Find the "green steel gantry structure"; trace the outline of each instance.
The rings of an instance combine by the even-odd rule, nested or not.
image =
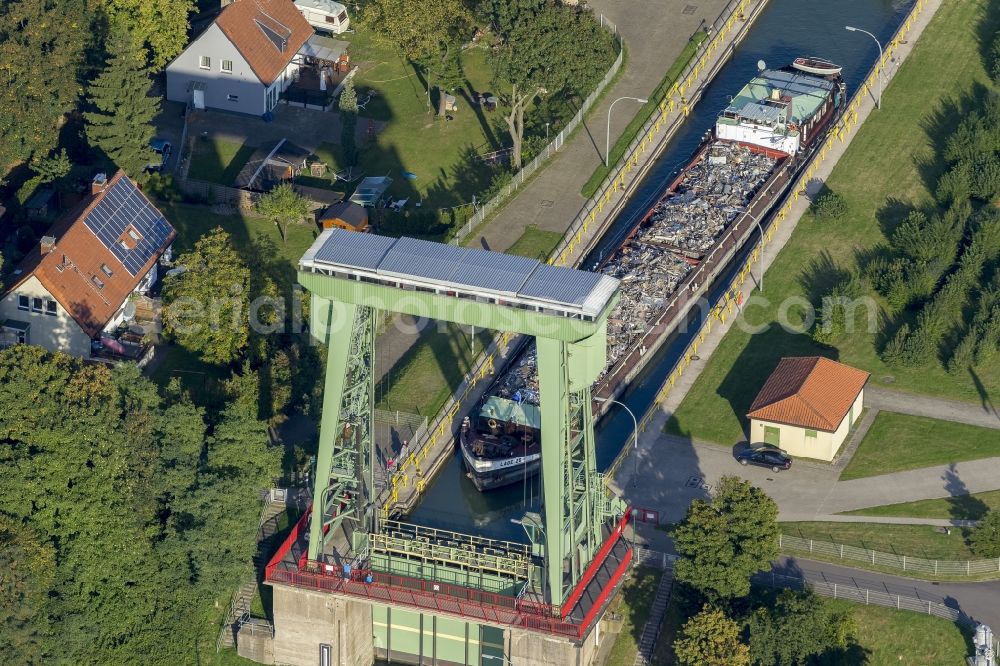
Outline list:
[[[298,280],[311,294],[310,324],[312,336],[327,347],[325,385],[307,559],[320,562],[340,533],[351,550],[358,551],[383,542],[377,496],[373,434],[375,325],[382,312],[400,313],[533,336],[537,342],[542,420],[542,472],[543,514],[540,520],[529,515],[522,523],[545,562],[545,596],[549,604],[561,605],[602,544],[602,526],[615,510],[596,469],[590,387],[606,364],[606,320],[619,298],[617,281],[605,276],[548,265],[529,259],[405,238],[395,239],[334,229],[325,231],[301,260]]]

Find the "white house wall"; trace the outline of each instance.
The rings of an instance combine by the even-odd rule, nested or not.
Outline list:
[[[57,301],[57,312],[55,316],[18,309],[18,295],[55,300],[35,276],[31,276],[20,285],[0,299],[0,322],[9,319],[30,323],[28,342],[45,348],[51,351],[62,351],[70,355],[86,359],[90,358],[91,340],[67,311]]]
[[[204,83],[205,106],[211,108],[259,116],[266,112],[265,88],[247,62],[218,26],[213,23],[178,56],[167,68],[167,99],[172,101],[187,102],[191,96],[190,90],[193,82]],[[233,64],[232,74],[221,72],[222,60],[230,60]],[[211,57],[211,68],[206,70],[200,67],[200,56]],[[236,95],[237,101],[230,100],[229,95]]]
[[[751,419],[750,430],[750,442],[755,445],[765,443],[765,427],[777,428],[780,432],[778,445],[792,456],[796,456],[831,461],[846,440],[852,426],[860,417],[862,412],[864,391],[862,390],[857,397],[853,405],[853,409],[847,414],[834,432],[817,431],[816,438],[806,437],[805,429],[801,427],[755,419]],[[854,422],[849,421],[853,412]]]

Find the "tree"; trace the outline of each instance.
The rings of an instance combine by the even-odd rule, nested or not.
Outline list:
[[[716,603],[746,596],[750,589],[750,575],[769,568],[769,562],[778,555],[777,505],[762,490],[734,476],[723,476],[712,501],[693,500],[686,517],[672,532],[677,552],[682,556],[675,568],[676,578],[696,590],[712,603]]]
[[[673,647],[678,663],[682,666],[750,666],[750,652],[748,646],[740,641],[740,627],[736,622],[728,618],[722,610],[706,605],[700,612],[687,620],[681,629],[679,637],[675,641]]]
[[[309,212],[308,202],[294,191],[291,184],[283,183],[261,197],[256,206],[256,210],[259,215],[276,224],[281,235],[283,243],[287,243],[287,231],[288,225],[301,222]]]
[[[8,0],[0,3],[0,110],[0,182],[11,168],[36,153],[46,154],[57,145],[60,128],[65,120],[64,116],[75,108],[80,92],[79,77],[89,43],[94,37],[92,26],[94,15],[87,0]]]
[[[44,605],[51,586],[55,564],[52,549],[40,541],[31,529],[0,513],[0,633],[5,661],[14,664],[45,664],[45,632],[47,624],[44,615]]]
[[[810,658],[846,649],[851,644],[855,628],[849,612],[833,610],[827,602],[810,591],[802,592],[784,590],[778,596],[773,608],[759,608],[752,613],[748,621],[750,652],[754,664],[762,666],[792,666],[808,663]]]
[[[441,100],[444,96],[441,78],[452,79],[459,59],[458,54],[462,42],[468,35],[473,23],[471,14],[462,0],[440,0],[428,3],[414,2],[410,0],[373,0],[365,6],[361,16],[363,22],[370,26],[377,38],[399,51],[404,57],[424,72],[429,105],[430,91],[437,80]],[[439,101],[439,110],[444,108]]]
[[[341,148],[345,166],[354,166],[357,162],[356,131],[358,110],[357,95],[352,79],[346,79],[339,98],[339,105],[341,129]]]
[[[482,10],[490,22],[499,42],[491,52],[490,61],[496,85],[510,84],[509,110],[505,118],[512,143],[512,163],[516,171],[521,168],[526,109],[537,96],[544,95],[564,99],[573,99],[595,85],[610,65],[615,55],[613,39],[594,22],[592,14],[546,0],[487,0]]]
[[[971,532],[970,539],[973,552],[980,557],[989,558],[1000,558],[1000,511],[991,510],[986,515]]]
[[[111,56],[101,74],[90,84],[88,100],[93,110],[85,113],[88,140],[93,147],[99,148],[119,167],[133,177],[138,177],[150,162],[153,153],[149,143],[155,132],[152,122],[160,108],[160,96],[149,96],[151,82],[149,71],[136,60],[134,41],[129,33],[119,31],[112,34],[109,44]]]
[[[138,54],[143,50],[148,50],[148,57],[152,67],[156,70],[161,69],[183,50],[187,43],[187,33],[189,28],[188,15],[196,9],[194,0],[102,0],[113,25],[117,29],[130,31],[135,40],[132,52]],[[144,59],[147,54],[141,54]]]
[[[33,161],[31,168],[35,173],[41,184],[46,184],[59,181],[69,174],[71,165],[65,149],[63,149],[49,157],[42,157]]]
[[[193,250],[180,256],[177,264],[187,269],[180,274],[168,277],[164,280],[163,292],[164,306],[163,311],[164,331],[184,348],[197,353],[207,362],[227,364],[237,359],[246,346],[249,337],[248,302],[250,271],[233,248],[230,236],[220,228],[216,228],[196,242]]]

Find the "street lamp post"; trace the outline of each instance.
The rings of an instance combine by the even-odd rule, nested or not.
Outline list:
[[[845,26],[845,30],[852,32],[861,32],[871,37],[877,44],[879,52],[879,94],[876,103],[876,108],[880,109],[884,85],[883,84],[883,72],[884,68],[883,55],[883,51],[881,43],[875,35],[865,30],[851,26]]]
[[[759,279],[758,284],[762,294],[764,290],[764,269],[763,265],[764,257],[764,232],[759,217],[755,216],[749,209],[744,209],[742,212],[748,216],[756,225],[758,229],[760,237],[760,248],[759,271]]]
[[[606,143],[606,147],[604,159],[605,165],[607,168],[609,165],[610,135],[610,127],[611,111],[616,103],[623,100],[632,100],[642,104],[648,103],[648,99],[628,96],[622,96],[613,101],[609,107],[607,121]]]
[[[626,410],[633,420],[634,431],[633,429],[633,449],[634,447],[633,458],[634,462],[632,484],[634,486],[636,481],[637,471],[637,459],[638,437],[638,428],[636,416],[628,406],[623,403],[613,399],[607,399],[603,400],[595,400],[598,402],[607,402],[618,405]]]

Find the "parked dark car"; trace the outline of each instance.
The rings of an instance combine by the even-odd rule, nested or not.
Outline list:
[[[154,155],[150,163],[146,166],[146,171],[153,172],[161,171],[167,163],[171,153],[172,147],[170,142],[160,137],[154,137],[149,144],[153,151]]]
[[[769,468],[775,472],[789,469],[792,462],[791,458],[782,450],[778,448],[769,446],[751,448],[740,452],[736,457],[739,462],[743,465],[750,464]]]

